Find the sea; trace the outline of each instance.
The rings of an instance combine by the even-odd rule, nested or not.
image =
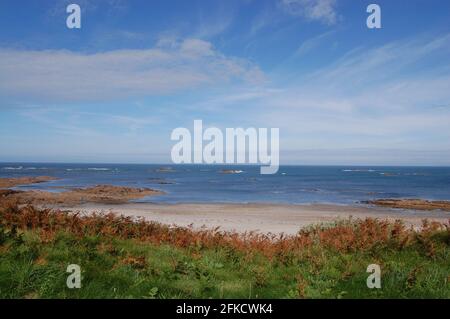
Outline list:
[[[359,204],[363,201],[384,198],[417,198],[435,200],[450,200],[450,167],[409,167],[351,166],[281,166],[276,175],[261,175],[259,166],[192,165],[140,164],[104,164],[0,163],[0,177],[47,176],[58,177],[55,181],[15,187],[21,190],[43,190],[53,192],[66,191],[71,188],[84,187],[105,184],[134,187],[145,187],[164,191],[164,195],[141,198],[135,202],[168,203],[266,203],[289,204],[309,204],[322,203],[347,205],[352,204]]]

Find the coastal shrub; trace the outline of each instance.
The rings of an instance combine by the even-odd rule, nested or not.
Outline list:
[[[353,252],[372,251],[379,249],[389,248],[398,250],[414,245],[419,245],[427,256],[432,257],[436,254],[437,243],[449,245],[450,231],[449,223],[443,223],[424,221],[421,229],[408,228],[400,221],[391,222],[371,218],[339,221],[330,226],[318,225],[301,230],[295,235],[289,235],[262,234],[253,232],[241,233],[222,231],[218,228],[195,230],[191,227],[172,227],[140,218],[120,216],[113,213],[96,213],[87,215],[80,212],[67,212],[45,208],[40,209],[30,205],[20,206],[13,202],[3,202],[0,206],[0,238],[5,231],[16,230],[38,230],[40,237],[43,242],[51,241],[60,231],[67,231],[79,238],[93,237],[92,247],[96,246],[95,237],[134,239],[155,244],[168,244],[183,248],[188,248],[193,252],[197,252],[207,249],[218,247],[229,250],[230,258],[237,251],[252,256],[257,253],[286,264],[293,263],[306,247],[319,246],[345,253]]]
[[[431,297],[450,298],[449,277],[450,266],[449,225],[424,221],[422,227],[415,229],[398,222],[390,222],[373,219],[338,221],[332,224],[311,226],[292,236],[268,234],[223,232],[219,228],[195,230],[190,227],[171,227],[153,222],[110,214],[87,214],[17,205],[12,202],[2,202],[0,208],[0,298],[387,298],[416,298]],[[81,289],[68,289],[65,284],[67,264],[81,264],[83,281]],[[380,264],[382,271],[382,289],[367,289],[367,266],[373,263]]]

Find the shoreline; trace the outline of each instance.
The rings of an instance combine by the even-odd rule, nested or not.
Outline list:
[[[106,185],[98,185],[85,188],[73,188],[66,192],[56,193],[41,191],[16,191],[8,188],[0,189],[0,198],[16,200],[23,204],[31,204],[40,207],[56,208],[65,211],[72,211],[90,214],[96,212],[113,212],[119,215],[142,217],[147,220],[170,225],[185,227],[190,226],[197,229],[204,227],[210,229],[219,228],[223,230],[243,233],[247,232],[296,234],[300,229],[313,224],[332,222],[352,217],[357,219],[374,218],[393,221],[400,219],[408,226],[419,227],[424,219],[441,222],[448,222],[450,218],[450,201],[431,201],[415,199],[394,200],[390,199],[368,202],[359,202],[351,204],[314,203],[310,204],[254,203],[177,203],[139,202],[140,199],[150,196],[161,195],[165,193],[153,189]],[[38,177],[0,179],[7,186],[40,183],[54,178],[43,176]],[[440,207],[444,210],[433,210]]]
[[[374,218],[393,221],[400,219],[408,226],[419,227],[423,219],[427,219],[431,221],[446,222],[450,219],[450,212],[438,211],[422,211],[395,209],[380,207],[373,207],[346,205],[316,204],[309,205],[269,204],[227,204],[219,203],[197,204],[181,203],[175,204],[149,203],[103,204],[88,203],[69,207],[67,206],[49,205],[43,207],[58,208],[65,211],[80,212],[90,214],[96,212],[112,212],[119,215],[138,217],[168,225],[186,227],[190,226],[196,229],[206,228],[211,229],[218,228],[225,231],[235,231],[239,233],[251,232],[293,235],[303,228],[314,224],[332,222],[341,219],[347,219],[351,217],[357,219]]]

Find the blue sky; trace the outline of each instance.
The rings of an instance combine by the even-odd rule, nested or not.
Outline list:
[[[194,119],[202,119],[205,126],[228,127],[280,127],[280,160],[282,164],[434,165],[450,165],[450,2],[445,0],[376,1],[350,0],[133,1],[107,0],[34,1],[1,0],[0,8],[0,161],[161,163],[170,162],[171,132],[176,127],[192,128]],[[366,26],[366,7],[371,3],[379,4],[382,11],[382,30],[369,30]],[[76,2],[82,9],[82,29],[67,29],[65,7]]]

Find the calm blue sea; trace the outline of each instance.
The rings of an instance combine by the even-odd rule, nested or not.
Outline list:
[[[238,203],[261,202],[284,203],[325,203],[348,204],[370,199],[383,198],[416,198],[450,200],[450,167],[363,167],[341,166],[281,166],[277,175],[259,175],[259,166],[246,166],[166,165],[95,164],[0,163],[0,177],[40,176],[45,175],[61,178],[56,181],[19,187],[19,189],[36,189],[59,192],[64,190],[60,187],[83,187],[101,184],[109,184],[136,187],[146,187],[163,190],[166,195],[141,199],[138,201],[175,203],[182,202],[217,202]],[[243,170],[238,174],[223,174],[223,169]]]

